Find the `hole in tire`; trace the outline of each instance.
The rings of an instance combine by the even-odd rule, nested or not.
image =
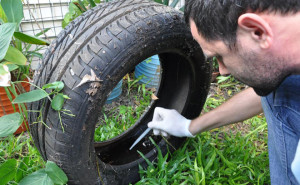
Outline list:
[[[161,75],[160,66],[158,55],[155,55],[145,60],[136,66],[134,70],[128,73],[123,77],[109,94],[106,103],[103,107],[101,116],[96,126],[94,137],[94,142],[102,142],[110,140],[115,138],[119,136],[125,132],[136,123],[141,116],[146,112],[157,98],[156,93],[159,86],[160,78]]]
[[[169,108],[175,108],[180,112],[184,109],[185,104],[179,103],[174,100],[181,99],[181,102],[186,102],[188,98],[188,93],[190,82],[190,74],[186,71],[190,71],[190,67],[186,58],[180,55],[173,53],[165,53],[159,55],[161,60],[164,59],[161,63],[159,70],[161,80],[160,84],[157,88],[153,87],[147,87],[142,83],[136,83],[138,87],[143,88],[147,91],[151,101],[149,103],[146,107],[146,111],[140,114],[134,121],[130,123],[132,125],[121,125],[122,132],[120,132],[116,135],[107,137],[103,140],[104,137],[100,138],[102,133],[97,130],[104,130],[104,127],[98,127],[95,131],[95,149],[96,153],[102,162],[113,165],[121,165],[129,163],[141,158],[141,157],[137,151],[139,151],[145,155],[152,150],[154,147],[149,138],[150,135],[158,145],[162,138],[159,136],[155,136],[150,132],[131,150],[129,150],[130,147],[137,138],[147,127],[147,123],[152,120],[154,108],[158,106]],[[116,114],[124,113],[128,113],[128,107],[115,102],[113,102],[104,106],[104,114],[109,113],[109,110],[112,110],[113,104],[116,105]],[[133,71],[125,75],[122,82],[123,90],[122,94],[127,95],[128,90],[123,87],[127,85],[129,77],[130,81],[135,80]],[[109,128],[111,120],[107,117],[103,116],[100,119],[102,125],[105,124]],[[159,100],[152,100],[151,94],[155,94]],[[137,89],[130,89],[130,94]],[[168,91],[175,92],[174,94],[167,93]],[[177,85],[181,86],[181,88],[176,89]],[[180,71],[171,71],[175,69],[176,70],[180,69]],[[164,71],[164,68],[171,69]],[[123,100],[121,98],[116,101]],[[138,103],[133,101],[133,104]],[[168,83],[164,83],[165,80]]]

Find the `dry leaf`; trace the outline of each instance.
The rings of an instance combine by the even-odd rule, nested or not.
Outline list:
[[[90,86],[93,88],[97,88],[101,87],[101,84],[98,82],[93,82]]]
[[[103,81],[98,78],[92,68],[91,70],[91,75],[87,74],[83,77],[81,81],[75,88],[76,88],[90,81],[95,82],[95,81],[98,82]]]
[[[140,105],[140,102],[135,100],[134,102],[136,105]]]
[[[158,66],[156,72],[156,73],[160,73],[160,66]]]
[[[156,87],[155,89],[154,87],[149,90],[154,93],[155,91],[156,93]]]
[[[92,96],[94,96],[96,94],[97,90],[98,89],[91,88],[89,89],[87,89],[86,92],[87,93]]]
[[[152,94],[151,97],[152,100],[158,100],[159,99],[156,95]]]

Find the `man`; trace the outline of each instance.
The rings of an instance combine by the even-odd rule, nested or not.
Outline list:
[[[191,137],[196,134],[208,130],[247,119],[264,111],[268,124],[268,142],[270,166],[271,183],[280,185],[297,184],[300,177],[299,166],[300,148],[295,157],[300,135],[300,74],[300,53],[300,0],[186,0],[185,11],[185,18],[190,27],[194,39],[198,42],[207,58],[216,57],[219,63],[220,74],[231,74],[244,83],[252,87],[236,95],[219,107],[193,120],[188,120],[174,110],[169,110],[159,107],[155,109],[153,120],[148,125],[157,134],[169,134],[180,137]]]

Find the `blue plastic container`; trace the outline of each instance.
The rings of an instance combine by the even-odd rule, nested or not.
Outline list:
[[[123,78],[112,91],[109,96],[106,102],[106,104],[110,104],[119,97],[122,93],[122,88]]]
[[[142,79],[138,82],[146,84],[146,87],[149,88],[155,87],[155,89],[158,85],[160,80],[160,63],[158,55],[155,55],[151,57],[142,62],[135,67],[135,78],[139,78],[142,75],[144,75]]]

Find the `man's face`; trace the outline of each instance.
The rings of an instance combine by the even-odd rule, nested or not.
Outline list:
[[[288,74],[286,71],[284,64],[284,60],[279,57],[274,56],[271,52],[262,52],[260,48],[255,46],[255,44],[251,40],[246,37],[237,40],[235,48],[230,50],[228,46],[222,41],[214,41],[208,42],[199,34],[194,21],[191,21],[191,31],[194,38],[199,44],[207,58],[216,57],[219,63],[219,70],[222,75],[231,74],[240,81],[248,85],[253,88],[258,95],[263,96],[267,95],[278,87]]]

